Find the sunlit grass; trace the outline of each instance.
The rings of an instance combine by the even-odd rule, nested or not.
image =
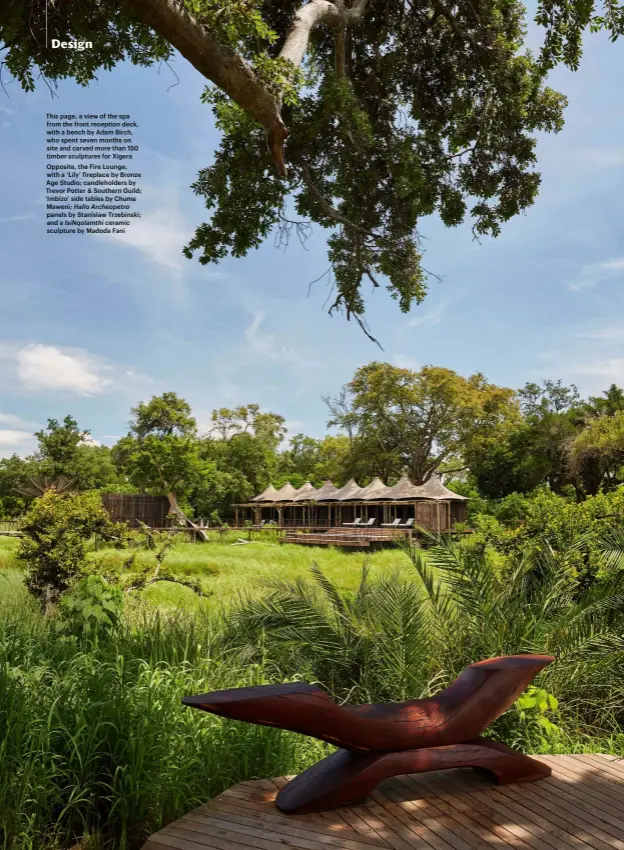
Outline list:
[[[177,576],[199,578],[205,593],[210,594],[208,604],[227,602],[236,598],[240,592],[253,589],[260,594],[262,578],[278,576],[287,580],[307,577],[311,563],[317,563],[334,583],[343,590],[354,590],[358,584],[363,563],[369,562],[373,575],[383,570],[397,568],[410,569],[409,557],[401,550],[389,549],[368,554],[325,547],[310,547],[276,544],[274,534],[267,532],[263,539],[239,545],[234,541],[246,538],[246,532],[236,533],[229,532],[223,543],[216,539],[206,544],[200,543],[177,542],[167,554],[165,564],[168,571]],[[206,603],[188,588],[168,582],[160,582],[147,588],[141,595],[148,601],[157,606],[195,610],[204,607]],[[89,561],[99,563],[103,570],[116,572],[120,571],[129,554],[127,550],[100,548],[89,552]],[[18,568],[15,557],[18,541],[0,537],[0,569]],[[154,552],[146,549],[136,549],[136,568],[155,565]]]
[[[257,667],[241,667],[217,652],[213,624],[209,619],[164,621],[153,612],[141,621],[135,611],[134,621],[108,645],[87,645],[59,639],[52,620],[46,622],[25,597],[19,601],[15,583],[12,608],[0,607],[0,845],[7,850],[39,850],[44,847],[70,847],[84,834],[99,834],[98,846],[121,850],[140,847],[149,834],[239,780],[300,771],[330,750],[323,743],[261,727],[237,724],[184,708],[180,701],[184,695],[269,681],[269,672]]]

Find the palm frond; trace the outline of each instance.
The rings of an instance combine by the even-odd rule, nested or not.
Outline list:
[[[605,565],[610,571],[624,570],[624,527],[615,529],[598,537],[596,542],[603,559]]]

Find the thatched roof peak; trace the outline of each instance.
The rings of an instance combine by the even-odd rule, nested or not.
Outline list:
[[[450,490],[442,483],[437,475],[433,475],[425,484],[421,485],[421,489],[423,494],[423,498],[438,500],[444,500],[465,501],[468,499]]]
[[[379,478],[377,477],[366,486],[360,490],[357,497],[358,499],[367,500],[372,500],[385,498],[391,489]]]
[[[279,491],[277,491],[274,501],[292,501],[296,495],[297,491],[290,482],[288,482],[282,486]]]
[[[323,485],[317,492],[316,496],[314,497],[316,501],[329,500],[335,500],[339,489],[335,487],[331,480],[327,480]]]
[[[421,488],[414,484],[404,475],[394,486],[390,487],[386,495],[387,500],[391,501],[395,500],[412,499],[422,498]]]
[[[350,500],[359,498],[362,489],[352,477],[346,484],[335,493],[334,498],[338,501]]]
[[[313,486],[310,482],[306,482],[302,487],[297,490],[295,495],[292,501],[299,501],[303,502],[313,500],[316,498],[316,494],[318,493],[318,489]]]
[[[257,502],[273,502],[278,494],[278,491],[270,484],[261,494],[253,498],[252,501]]]

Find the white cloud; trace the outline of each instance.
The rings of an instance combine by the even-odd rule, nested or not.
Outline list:
[[[89,435],[80,441],[79,445],[83,445],[97,447],[101,447],[102,443],[96,439],[95,439]]]
[[[29,454],[35,448],[35,438],[31,431],[15,428],[0,428],[0,459],[11,456],[15,454],[22,456]]]
[[[408,327],[418,327],[429,324],[430,325],[438,325],[442,320],[447,308],[447,302],[441,302],[437,306],[421,315],[414,316],[413,318],[409,319],[407,323]]]
[[[64,351],[54,345],[34,344],[17,351],[17,375],[23,386],[30,390],[68,391],[79,395],[88,396],[102,393],[109,384],[111,379],[106,375],[111,368],[85,351]]]
[[[421,367],[421,364],[414,358],[408,355],[401,354],[397,354],[394,358],[394,362],[397,367],[414,371],[418,371]]]
[[[14,447],[22,444],[32,438],[33,435],[28,431],[24,431],[15,429],[0,429],[0,449],[5,449],[8,447]]]
[[[624,276],[624,256],[606,261],[582,265],[576,279],[568,284],[568,288],[573,291],[581,291],[585,289],[590,288],[605,280],[609,280]]]
[[[266,314],[262,311],[257,311],[252,314],[254,319],[245,331],[245,336],[252,352],[258,356],[269,360],[303,368],[314,365],[312,361],[304,356],[294,349],[286,346],[278,341],[274,333],[263,333],[261,329],[266,319]]]
[[[0,340],[0,391],[18,393],[20,389],[35,393],[52,392],[90,397],[108,393],[123,394],[135,400],[139,394],[154,390],[159,383],[149,376],[138,372],[124,364],[110,361],[82,349],[64,347],[42,343],[4,342]],[[0,423],[20,428],[33,427],[31,423],[20,422],[10,414],[0,414]]]
[[[163,203],[163,208],[152,212],[144,213],[142,219],[134,219],[124,234],[105,234],[101,238],[122,244],[140,251],[147,260],[172,272],[180,273],[187,261],[181,252],[190,235],[190,228],[186,228],[182,217],[178,210],[172,209]]]
[[[5,425],[20,429],[21,428],[37,428],[36,424],[27,421],[18,416],[12,414],[0,413],[0,425]]]

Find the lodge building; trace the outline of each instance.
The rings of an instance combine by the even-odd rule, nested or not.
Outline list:
[[[377,478],[363,488],[352,479],[339,489],[328,480],[318,489],[309,482],[297,489],[288,482],[278,490],[270,485],[264,491],[249,502],[235,506],[235,526],[251,520],[256,526],[268,521],[276,523],[278,527],[307,528],[333,528],[358,521],[376,526],[386,525],[399,520],[403,523],[408,521],[432,531],[441,532],[452,530],[456,523],[465,521],[467,499],[444,486],[438,477],[434,476],[422,485],[415,485],[406,476],[390,487]]]

